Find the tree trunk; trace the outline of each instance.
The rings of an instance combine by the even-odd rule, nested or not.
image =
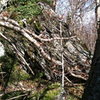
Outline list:
[[[98,38],[96,42],[96,45],[94,55],[92,62],[92,66],[90,72],[89,78],[87,84],[86,83],[86,88],[84,92],[82,100],[100,100],[100,27],[98,30]]]
[[[100,16],[98,12],[100,12],[98,8],[99,8],[98,4],[96,10],[97,25],[97,31],[98,37],[96,43],[95,49],[94,56],[92,60],[91,68],[88,81],[87,82],[85,90],[83,95],[82,100],[100,100],[100,17],[98,16]],[[98,1],[96,2],[100,5],[98,2]]]

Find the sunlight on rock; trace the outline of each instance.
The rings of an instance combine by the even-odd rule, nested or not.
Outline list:
[[[3,44],[0,42],[0,58],[2,55],[3,57],[5,53]]]

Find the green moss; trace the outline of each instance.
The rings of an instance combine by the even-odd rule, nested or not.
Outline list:
[[[58,94],[59,96],[60,91],[61,93],[60,88],[60,83],[54,83],[48,86],[48,90],[45,95],[43,99],[44,100],[54,100],[54,99]]]
[[[12,1],[8,4],[10,5],[7,9],[7,11],[11,13],[11,18],[15,19],[15,20],[19,21],[25,18],[29,20],[30,19],[34,16],[40,15],[42,12],[40,8],[37,4],[37,2],[44,2],[50,4],[52,4],[52,0],[10,0]]]
[[[54,83],[50,85],[49,85],[45,88],[41,89],[41,90],[36,92],[36,90],[33,94],[33,98],[36,98],[33,100],[54,100],[57,95],[59,95],[60,91],[60,83]]]
[[[44,96],[43,100],[54,100],[57,95],[59,95],[60,91],[59,87],[58,89],[55,89],[47,91],[46,95]]]
[[[15,65],[17,61],[15,55],[13,54],[9,51],[9,53],[7,50],[5,55],[6,56],[4,56],[0,58],[0,61],[2,64],[1,68],[2,66],[2,71],[7,72],[5,73],[9,74],[11,70],[12,70]]]
[[[12,73],[10,78],[10,82],[14,82],[17,81],[18,82],[19,81],[26,80],[30,78],[30,75],[24,71],[24,70],[19,67],[21,66],[15,66],[15,67]]]
[[[20,72],[20,80],[26,80],[30,78],[30,75],[23,70],[21,71]]]
[[[60,83],[56,82],[48,86],[50,89],[57,88],[61,87],[60,86]]]
[[[11,0],[11,3],[14,4],[14,3],[21,4],[26,4],[28,2],[36,3],[39,2],[44,2],[49,4],[53,1],[51,0]]]
[[[68,95],[67,98],[67,100],[78,100],[78,99],[71,95]]]
[[[21,19],[25,18],[28,19],[34,16],[41,14],[41,11],[37,5],[37,4],[28,3],[27,5],[21,6],[15,9],[16,10],[14,11],[20,15],[16,18],[19,19],[20,18]]]
[[[6,73],[6,76],[4,80],[6,81],[4,82],[8,82],[6,80],[10,79],[9,80],[9,82],[20,81],[21,80],[25,80],[30,78],[30,75],[28,74],[21,68],[20,67],[16,57],[12,52],[13,51],[8,50],[10,49],[5,48],[6,49],[6,53],[5,56],[1,57],[0,58],[0,62],[1,64],[0,69],[1,73],[2,71]]]

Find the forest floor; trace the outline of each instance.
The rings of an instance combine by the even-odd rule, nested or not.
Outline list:
[[[18,67],[17,72],[13,72],[7,85],[5,89],[5,93],[4,90],[2,83],[0,86],[0,94],[1,100],[56,100],[56,99],[60,93],[61,91],[61,84],[58,82],[52,82],[45,79],[42,79],[42,77],[40,75],[36,77],[33,79],[24,71],[19,69]],[[84,88],[85,87],[81,84],[76,84],[78,85],[70,86],[66,86],[65,84],[65,90],[66,92],[65,97],[66,95],[66,100],[80,100],[82,96]]]
[[[9,100],[7,99],[16,100],[20,100],[20,97],[21,99],[23,95],[26,96],[27,96],[28,100],[55,100],[55,98],[59,95],[60,91],[60,84],[58,83],[53,83],[50,85],[51,84],[47,84],[49,83],[45,81],[43,82],[37,82],[39,81],[34,82],[31,80],[26,80],[28,81],[24,80],[26,81],[21,81],[17,83],[16,82],[12,84],[9,84],[6,89],[5,93],[1,98],[1,100]],[[81,85],[73,87],[66,87],[68,88],[64,90],[67,91],[68,94],[66,94],[66,100],[80,100],[83,92],[83,86]],[[17,98],[15,99],[10,99],[12,98]],[[1,86],[0,89],[2,90]]]

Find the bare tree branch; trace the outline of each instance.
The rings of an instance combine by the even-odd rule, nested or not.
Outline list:
[[[50,61],[58,65],[61,65],[61,62],[56,60],[55,59],[50,57],[47,53],[45,53],[44,49],[43,49],[38,41],[31,36],[29,36],[31,35],[27,33],[31,33],[29,31],[25,29],[18,26],[15,26],[13,24],[15,23],[14,22],[15,21],[9,21],[11,22],[8,21],[7,19],[4,21],[2,21],[2,17],[0,17],[0,26],[6,27],[15,31],[20,32],[21,36],[22,35],[35,45],[37,48],[38,49],[39,49],[43,57],[44,57]],[[12,24],[13,23],[9,23],[12,22],[13,22],[14,23]],[[16,22],[15,24],[16,25]],[[33,34],[34,34],[34,33],[33,32]]]

